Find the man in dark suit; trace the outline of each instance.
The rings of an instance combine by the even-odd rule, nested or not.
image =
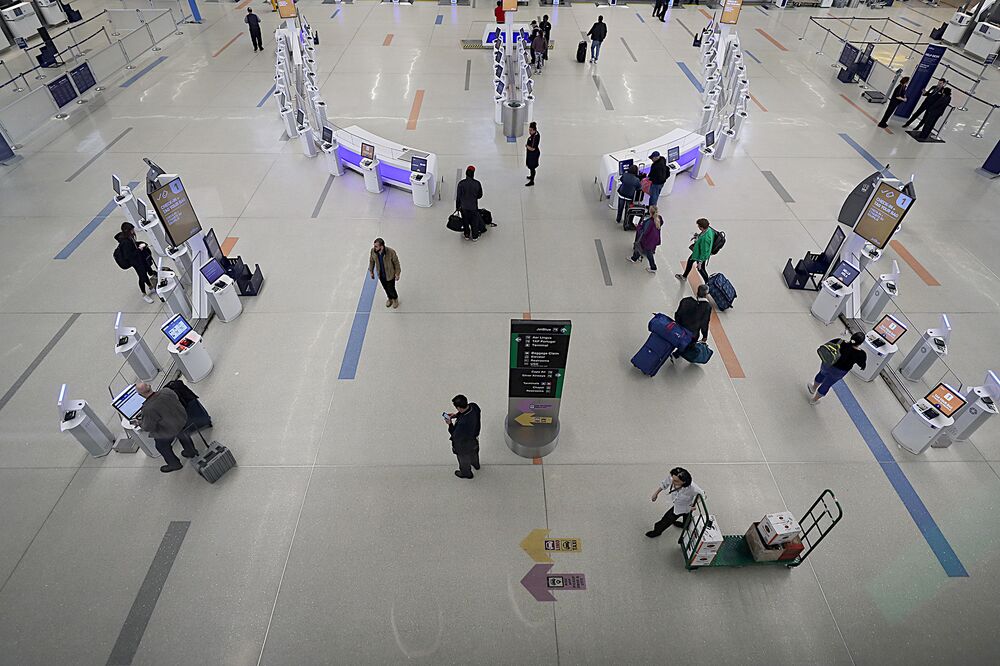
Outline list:
[[[915,131],[919,131],[919,138],[923,140],[929,138],[930,133],[934,128],[939,119],[949,107],[951,100],[951,88],[945,88],[927,108],[923,118]]]
[[[877,127],[885,128],[889,119],[899,105],[903,103],[906,99],[906,87],[911,77],[906,76],[901,79],[889,98],[886,111]]]
[[[946,79],[942,78],[934,86],[923,93],[924,99],[916,110],[907,120],[902,127],[906,128],[920,117],[928,108],[942,93],[947,83]]]
[[[468,479],[475,478],[471,469],[480,470],[478,439],[481,427],[481,411],[477,403],[470,403],[466,396],[459,394],[454,397],[452,402],[457,411],[449,414],[444,414],[452,444],[452,450],[458,459],[459,469],[454,472],[457,477]]]

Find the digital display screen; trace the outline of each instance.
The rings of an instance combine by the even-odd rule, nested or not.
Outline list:
[[[723,8],[719,23],[734,25],[737,23],[741,9],[743,0],[724,0]]]
[[[496,92],[498,96],[502,96],[504,91],[505,85],[503,81],[498,81],[496,85]]]
[[[147,219],[148,213],[146,205],[142,200],[137,198],[136,200],[138,216],[141,222],[145,222]]]
[[[124,418],[131,420],[140,411],[146,399],[138,394],[134,383],[113,398],[112,405]]]
[[[736,120],[736,114],[734,113],[729,116],[729,128],[732,129],[734,128]]]
[[[88,63],[85,63],[69,71],[71,78],[77,89],[81,94],[93,87],[97,83]]]
[[[705,143],[706,147],[710,147],[714,145],[715,141],[715,132],[711,131],[706,134]]]
[[[624,175],[634,163],[634,159],[625,159],[618,162],[619,171],[619,175]]]
[[[192,330],[191,326],[182,315],[175,315],[162,326],[161,330],[172,343],[176,344],[186,336]]]
[[[852,65],[857,59],[860,54],[860,50],[848,42],[846,42],[840,55],[838,62],[845,67]]]
[[[57,107],[62,108],[77,98],[78,94],[71,81],[68,75],[63,75],[46,85]]]
[[[305,115],[303,109],[296,109],[296,122],[298,126],[303,126],[305,123]]]
[[[846,286],[851,285],[860,273],[859,269],[847,261],[841,261],[834,269],[831,274],[831,276],[836,278]]]
[[[208,283],[213,284],[225,274],[225,270],[217,259],[213,258],[200,268],[200,271]]]
[[[361,157],[364,159],[375,160],[375,149],[374,145],[366,143],[361,143]]]
[[[173,246],[179,246],[188,240],[201,230],[201,225],[192,207],[185,189],[179,177],[175,178],[162,187],[154,191],[151,196],[151,201],[162,223]]]
[[[667,162],[670,163],[678,162],[680,158],[680,147],[669,147],[667,151]]]
[[[116,195],[121,195],[121,183],[120,178],[116,175],[112,175],[112,184],[113,190]]]
[[[907,331],[907,327],[894,317],[890,315],[885,315],[878,323],[873,330],[889,343],[894,344]]]
[[[427,159],[422,157],[412,156],[411,159],[411,170],[413,173],[426,174],[427,172]]]
[[[961,395],[947,384],[941,383],[925,396],[925,400],[941,412],[941,414],[947,417],[951,416],[967,403]]]
[[[495,61],[498,65],[500,63],[503,57],[503,52],[499,50],[495,50]]]
[[[837,254],[846,237],[846,235],[840,227],[837,227],[822,255],[825,261],[828,267]]]
[[[324,126],[322,129],[322,133],[321,137],[323,142],[328,144],[333,142],[333,132],[332,128]]]
[[[222,250],[215,233],[214,229],[210,229],[206,234],[204,238],[204,242],[210,256],[221,261],[224,257]]]
[[[502,65],[498,64],[495,67],[495,76],[500,79],[503,75],[504,69]]]
[[[902,221],[914,199],[887,183],[881,182],[876,186],[874,194],[863,211],[854,230],[857,234],[880,249],[884,248]]]

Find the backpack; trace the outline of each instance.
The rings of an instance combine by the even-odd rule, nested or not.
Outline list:
[[[718,230],[714,230],[715,232],[712,246],[711,251],[711,255],[716,255],[724,246],[726,242],[726,236],[724,232]]]
[[[113,253],[113,258],[117,265],[123,270],[127,270],[132,267],[124,256],[121,245],[116,247]]]
[[[839,360],[840,356],[840,339],[833,339],[818,347],[817,352],[821,360],[824,365],[831,366]]]

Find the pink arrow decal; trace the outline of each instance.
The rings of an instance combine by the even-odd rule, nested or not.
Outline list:
[[[557,601],[551,590],[587,590],[585,574],[577,573],[549,573],[553,566],[552,564],[535,564],[520,582],[538,602]]]

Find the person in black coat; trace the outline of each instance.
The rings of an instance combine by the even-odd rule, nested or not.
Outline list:
[[[528,180],[525,185],[529,187],[534,185],[535,173],[539,165],[539,161],[540,153],[539,149],[540,135],[537,130],[536,122],[532,121],[529,125],[529,135],[526,145],[526,165],[529,170],[529,175]]]
[[[549,19],[548,15],[544,15],[539,26],[542,32],[545,42],[544,60],[548,60],[548,54],[549,44],[551,40],[551,33],[552,25]]]
[[[712,307],[708,300],[709,290],[706,284],[700,284],[697,289],[697,298],[686,297],[681,300],[675,313],[674,319],[676,323],[691,332],[693,342],[699,338],[704,342],[708,339]]]
[[[118,243],[118,252],[128,265],[134,269],[138,276],[139,288],[143,295],[143,300],[148,303],[154,303],[153,299],[147,292],[147,286],[152,292],[153,288],[149,278],[157,276],[153,266],[151,253],[145,243],[137,242],[134,225],[125,221],[121,226],[121,231],[113,237]]]
[[[901,79],[889,98],[886,111],[877,127],[885,128],[890,118],[898,106],[906,101],[906,87],[911,77],[906,76]]]
[[[937,122],[950,105],[951,99],[951,88],[944,88],[941,94],[929,104],[921,121],[921,122],[914,131],[919,131],[919,139],[927,139],[930,133],[934,128]]]
[[[247,8],[247,14],[245,17],[245,22],[248,26],[254,52],[263,51],[262,36],[259,17],[255,14],[253,12],[251,8]]]
[[[477,241],[482,230],[483,226],[479,212],[478,200],[483,196],[482,185],[474,178],[475,172],[475,167],[470,165],[466,168],[465,179],[459,182],[456,192],[456,208],[462,217],[464,237],[468,240]]]
[[[947,83],[946,79],[942,78],[931,88],[923,93],[924,99],[916,110],[907,120],[902,127],[906,128],[911,124],[919,119],[921,116],[934,101],[937,97],[941,95]]]
[[[458,459],[459,469],[453,473],[459,478],[474,479],[472,469],[480,470],[478,439],[481,427],[481,411],[477,403],[470,403],[466,396],[459,394],[454,397],[452,402],[457,411],[452,413],[445,413],[444,417],[447,424],[452,444],[452,450]]]

